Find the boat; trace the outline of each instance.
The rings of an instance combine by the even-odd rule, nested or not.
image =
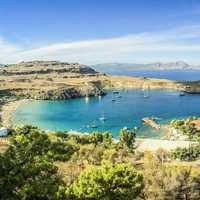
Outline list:
[[[89,99],[89,96],[86,96],[85,98],[85,102],[88,103]]]
[[[107,119],[105,116],[104,112],[102,116],[102,117],[99,118],[100,121],[106,121]]]
[[[146,88],[145,84],[143,87],[144,98],[149,98],[149,93],[150,89],[149,84]]]
[[[95,124],[93,124],[89,126],[91,127],[89,128],[95,128],[99,127]]]
[[[119,94],[119,91],[113,91],[113,94]]]
[[[90,124],[85,126],[87,127],[85,128],[95,128],[99,127],[95,124]]]
[[[122,98],[122,96],[117,96],[117,98]]]
[[[98,127],[95,122],[93,122],[85,127],[89,128],[97,128]]]
[[[100,117],[99,120],[102,121],[106,121],[106,118],[104,117]]]
[[[179,96],[185,96],[185,94],[182,90],[179,94]]]
[[[115,102],[117,100],[113,99],[112,98],[112,102]]]

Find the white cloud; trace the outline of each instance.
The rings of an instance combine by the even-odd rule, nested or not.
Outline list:
[[[137,61],[142,62],[147,61],[156,61],[161,59],[160,54],[162,54],[162,59],[173,59],[174,58],[189,61],[200,62],[196,57],[187,58],[187,54],[193,52],[200,53],[200,36],[200,25],[195,25],[191,26],[186,26],[171,30],[160,32],[150,32],[133,34],[117,38],[103,39],[91,40],[77,41],[69,43],[58,43],[34,49],[23,49],[18,45],[11,44],[0,38],[0,62],[18,62],[24,60],[43,59],[50,60],[60,60],[72,62],[90,63],[107,62],[133,62]],[[164,53],[167,56],[163,56]],[[175,56],[169,56],[173,54]]]
[[[9,59],[9,57],[13,55],[14,54],[15,54],[21,50],[22,49],[17,46],[13,44],[9,43],[2,38],[0,36],[0,61],[4,62],[2,61]]]

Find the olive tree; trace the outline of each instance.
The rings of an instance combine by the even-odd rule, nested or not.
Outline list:
[[[133,150],[135,147],[135,142],[136,134],[134,129],[121,129],[120,132],[120,139],[119,137],[120,143],[119,141],[120,146],[125,147],[126,147],[130,150]]]
[[[82,172],[82,173],[78,179],[70,188],[69,193],[74,199],[82,199],[87,200],[91,199],[96,200],[130,200],[136,198],[139,194],[143,187],[143,178],[142,174],[138,173],[130,164],[113,164],[108,162],[103,164],[103,165],[99,167],[95,167]]]

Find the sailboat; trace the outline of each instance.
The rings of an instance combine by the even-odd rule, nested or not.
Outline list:
[[[89,99],[89,97],[87,95],[85,98],[85,102],[88,103]]]
[[[97,128],[98,127],[95,122],[95,120],[90,126],[90,128]]]
[[[144,98],[149,98],[150,89],[149,84],[147,87],[143,86],[143,90]]]
[[[99,118],[100,121],[106,121],[107,119],[105,116],[104,112],[102,116],[102,117]]]
[[[89,96],[87,91],[85,98],[85,102],[88,103],[89,99]]]
[[[185,95],[184,91],[180,91],[179,96],[185,96]]]

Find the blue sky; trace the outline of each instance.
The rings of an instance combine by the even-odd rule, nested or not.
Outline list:
[[[168,62],[166,61],[184,60],[191,63],[200,63],[200,0],[27,0],[6,0],[0,2],[0,62],[5,63],[19,62],[23,60],[44,59],[62,60],[72,62],[79,62],[87,64],[110,62],[132,62],[143,63],[161,61]]]

